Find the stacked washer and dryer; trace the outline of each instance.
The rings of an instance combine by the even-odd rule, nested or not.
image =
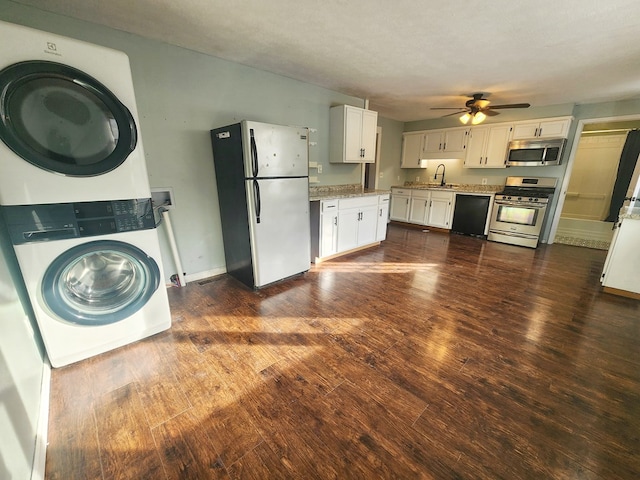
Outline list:
[[[51,365],[60,367],[136,341],[170,328],[171,320],[149,183],[140,135],[129,58],[121,52],[0,21],[0,194],[0,209],[10,236]]]

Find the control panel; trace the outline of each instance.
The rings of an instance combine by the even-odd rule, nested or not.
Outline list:
[[[0,207],[14,245],[42,241],[50,241],[73,238],[97,236],[123,232],[150,229],[155,228],[155,221],[153,213],[151,199],[136,199],[32,205],[4,206]]]

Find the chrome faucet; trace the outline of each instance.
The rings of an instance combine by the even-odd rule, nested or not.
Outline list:
[[[438,171],[440,167],[443,167],[443,169],[440,186],[445,186],[445,174],[446,168],[444,164],[439,164],[436,169],[435,175],[434,176],[434,180],[436,180],[438,175]]]

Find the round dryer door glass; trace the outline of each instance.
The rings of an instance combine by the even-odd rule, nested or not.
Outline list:
[[[124,320],[142,308],[159,286],[160,275],[157,263],[138,248],[126,243],[114,241],[95,241],[72,248],[55,259],[46,271],[43,279],[42,294],[47,307],[63,321],[83,325],[104,325]]]
[[[15,64],[0,71],[0,138],[16,153],[27,161],[43,169],[71,176],[91,176],[103,174],[117,168],[135,148],[137,141],[137,133],[135,123],[130,112],[105,86],[86,74],[74,68],[52,62],[32,61]]]

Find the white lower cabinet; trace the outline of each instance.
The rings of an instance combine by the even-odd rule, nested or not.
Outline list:
[[[409,217],[411,194],[411,189],[396,188],[392,188],[390,211],[390,219],[396,221],[407,222]]]
[[[452,220],[454,197],[454,191],[444,191],[436,189],[392,189],[392,195],[391,220],[399,221],[421,225],[436,227],[446,229],[450,229]]]
[[[387,221],[389,210],[389,194],[369,195],[339,199],[326,200],[311,202],[311,214],[312,262],[337,255],[366,245],[378,243],[386,238]]]
[[[339,200],[338,219],[338,251],[347,251],[358,247],[364,245],[375,242],[377,227],[377,206],[378,200],[377,196],[366,196]]]
[[[386,239],[388,218],[389,218],[389,212],[390,194],[380,195],[378,198],[378,213],[376,233],[376,241],[382,241]]]
[[[337,253],[338,249],[338,200],[320,201],[321,206],[320,225],[320,256],[328,256]]]
[[[454,197],[454,192],[432,191],[431,194],[427,220],[427,225],[440,228],[451,229],[452,213],[452,205]]]

